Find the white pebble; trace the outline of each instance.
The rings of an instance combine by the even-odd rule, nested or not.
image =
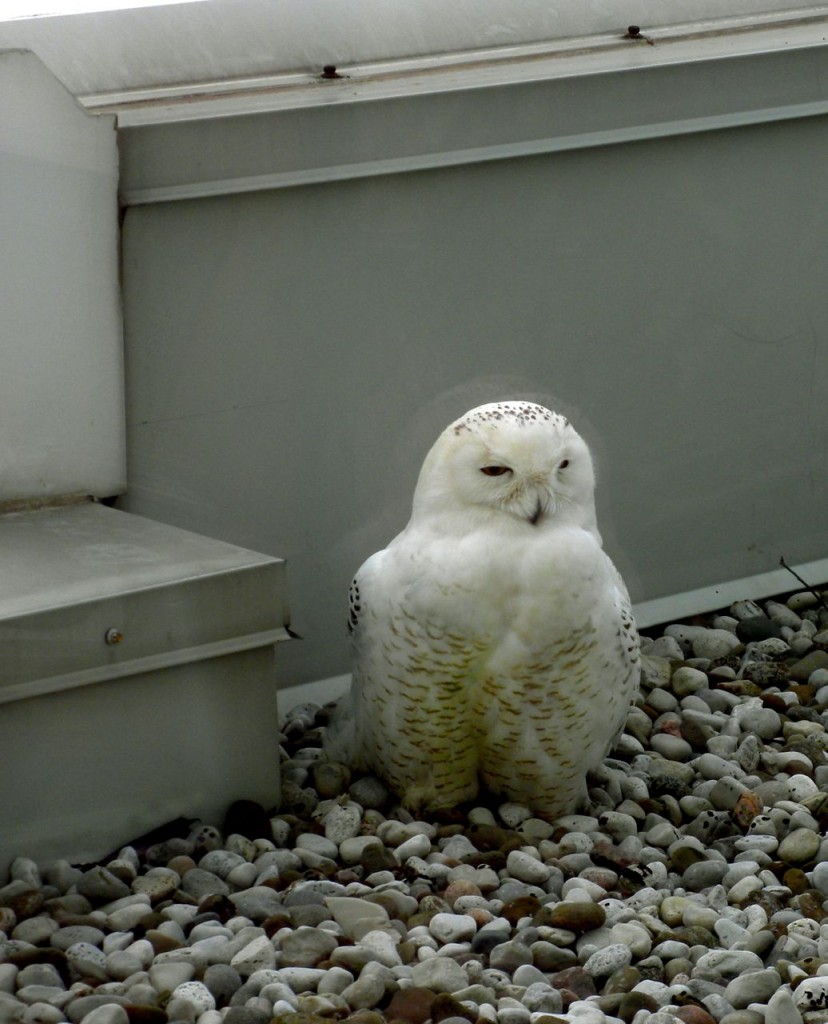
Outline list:
[[[469,941],[478,929],[474,918],[464,914],[443,913],[434,914],[428,925],[429,932],[442,943],[451,943]]]
[[[506,865],[507,874],[519,880],[529,884],[542,886],[550,875],[550,868],[537,858],[522,850],[512,850],[508,855]]]

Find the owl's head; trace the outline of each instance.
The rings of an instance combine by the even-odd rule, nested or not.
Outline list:
[[[458,515],[471,526],[503,517],[517,525],[541,529],[551,524],[577,526],[597,533],[594,500],[595,477],[589,448],[565,417],[536,404],[524,401],[507,401],[478,406],[453,423],[440,435],[424,461],[414,496],[414,517]]]

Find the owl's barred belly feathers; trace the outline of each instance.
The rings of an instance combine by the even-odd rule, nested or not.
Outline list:
[[[405,530],[360,568],[351,591],[353,682],[349,708],[331,734],[327,753],[378,773],[413,811],[454,806],[476,796],[480,783],[550,819],[574,809],[586,794],[585,773],[599,764],[621,729],[638,683],[638,643],[625,586],[601,545],[594,514],[592,465],[587,447],[565,419],[536,405],[509,402],[480,407],[450,426],[428,454],[418,483],[412,518]]]

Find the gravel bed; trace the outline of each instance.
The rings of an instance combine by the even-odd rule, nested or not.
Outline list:
[[[274,812],[241,800],[219,825],[175,821],[163,832],[125,847],[99,865],[73,866],[62,860],[44,869],[20,856],[0,890],[0,1023],[47,1024],[317,1024],[337,1018],[358,1024],[421,1023],[578,1024],[814,1024],[828,1020],[828,611],[814,593],[802,591],[776,601],[740,601],[723,613],[665,627],[642,638],[645,665],[641,693],[617,746],[591,782],[589,811],[546,823],[523,806],[488,798],[428,820],[413,820],[373,776],[351,778],[346,767],[319,758],[329,708],[293,707],[282,725],[283,805]]]

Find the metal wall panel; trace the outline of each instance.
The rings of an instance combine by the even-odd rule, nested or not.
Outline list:
[[[117,156],[114,119],[89,117],[32,54],[0,52],[0,436],[0,501],[51,498],[73,492],[106,497],[119,493],[125,485],[123,369],[118,264]]]
[[[826,556],[828,545],[828,402],[825,168],[828,164],[828,118],[815,118],[274,191],[133,207],[126,213],[124,247],[130,485],[124,508],[287,558],[294,623],[306,640],[283,651],[286,683],[331,676],[345,669],[344,611],[348,579],[363,559],[404,525],[420,459],[443,426],[470,406],[499,396],[531,395],[571,415],[597,455],[599,520],[608,546],[639,601],[774,569],[781,554],[792,564]]]

